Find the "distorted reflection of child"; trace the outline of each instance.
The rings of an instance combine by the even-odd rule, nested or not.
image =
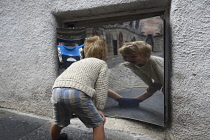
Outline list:
[[[144,41],[137,41],[133,42],[130,42],[126,43],[119,49],[119,53],[122,55],[123,59],[124,60],[128,62],[123,63],[124,66],[130,68],[133,73],[134,73],[140,78],[149,86],[146,91],[146,92],[136,97],[132,98],[125,98],[115,92],[111,90],[109,90],[109,96],[119,102],[119,106],[122,107],[135,107],[139,106],[139,103],[150,97],[158,90],[162,90],[162,92],[164,91],[163,87],[164,83],[164,59],[160,57],[151,55],[152,51],[152,47]]]

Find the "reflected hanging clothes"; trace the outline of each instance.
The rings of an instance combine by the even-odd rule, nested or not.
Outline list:
[[[63,64],[64,68],[67,68],[68,67],[73,63],[81,59],[82,59],[81,53],[83,49],[84,45],[79,45],[81,46],[75,46],[71,47],[65,46],[58,46],[60,47],[60,51],[62,56],[62,60],[64,64],[64,66]]]

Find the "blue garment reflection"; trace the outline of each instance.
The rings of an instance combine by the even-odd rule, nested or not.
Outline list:
[[[63,63],[63,67],[66,68],[70,66],[70,65],[76,61],[80,60],[81,58],[82,60],[82,54],[81,54],[83,50],[84,44],[81,44],[83,45],[70,47],[66,46],[58,45],[58,54],[59,52],[62,60],[62,61],[59,61]],[[58,59],[60,60],[60,58]]]

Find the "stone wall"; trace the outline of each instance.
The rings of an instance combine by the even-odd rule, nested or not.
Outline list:
[[[1,57],[0,66],[0,78],[1,76],[0,85],[0,106],[8,108],[17,109],[24,112],[31,112],[39,114],[47,115],[51,115],[50,103],[49,99],[52,85],[56,77],[57,70],[56,51],[55,45],[56,23],[55,19],[50,10],[52,7],[48,3],[48,1],[35,1],[15,0],[13,1],[0,1],[1,17],[0,15],[1,20],[0,24],[1,28],[0,41],[1,39],[0,48]]]
[[[210,1],[206,0],[188,0],[184,1],[178,0],[172,0],[171,6],[170,19],[172,33],[171,38],[172,36],[172,66],[171,89],[171,104],[172,108],[171,115],[171,126],[169,136],[171,139],[188,140],[205,140],[209,139],[210,133],[210,114],[210,110],[209,112],[210,104],[210,98],[209,94],[210,86],[210,67],[209,63],[210,57],[210,43],[209,39],[210,33]]]

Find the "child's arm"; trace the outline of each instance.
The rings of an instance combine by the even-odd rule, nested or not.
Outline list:
[[[119,98],[123,98],[123,97],[114,91],[110,89],[108,91],[108,97],[115,99]]]
[[[146,92],[136,97],[135,98],[139,100],[143,101],[147,99],[153,95],[157,90],[154,86],[150,86],[148,87]]]
[[[104,61],[104,65],[102,66],[98,76],[97,80],[95,84],[95,93],[96,93],[94,97],[95,97],[95,105],[98,110],[103,110],[105,106],[107,98],[108,94],[107,96],[108,82],[108,68],[105,62]]]

